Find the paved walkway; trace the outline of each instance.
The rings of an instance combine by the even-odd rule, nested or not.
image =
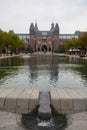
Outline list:
[[[0,110],[9,112],[18,113],[24,114],[31,113],[34,109],[39,103],[39,91],[34,89],[14,89],[16,88],[8,89],[0,88]]]
[[[0,112],[0,130],[26,130],[26,128],[22,127],[23,125],[21,123],[21,115],[19,114],[15,114],[7,112]],[[87,112],[81,112],[83,113],[78,113],[67,115],[68,125],[67,123],[67,128],[62,129],[65,130],[87,130]],[[33,122],[34,122],[33,118],[32,121]],[[43,127],[42,128],[43,130]]]
[[[87,56],[85,57],[81,57],[78,55],[69,55],[65,54],[65,55],[70,57],[73,58],[85,59],[87,60]]]
[[[64,114],[74,113],[79,112],[86,111],[87,109],[87,88],[85,87],[83,88],[60,88],[52,90],[51,91],[50,93],[51,97],[51,103],[54,108],[57,112],[57,113]]]
[[[6,55],[8,56],[4,55],[2,56],[0,56],[0,59],[10,58],[13,57],[17,57],[21,55]]]
[[[32,89],[21,89],[11,88],[7,89],[3,88],[0,88],[0,110],[5,111],[11,112],[24,114],[27,113],[31,113],[34,109],[39,103],[41,97],[39,97],[40,92],[38,91],[40,90]],[[68,114],[73,113],[86,111],[87,109],[87,88],[83,87],[85,88],[60,88],[51,90],[50,92],[51,104],[57,112],[57,113],[64,114]],[[50,104],[50,101],[46,103]],[[49,110],[48,114],[50,112]],[[41,101],[43,101],[42,99]],[[47,97],[48,99],[48,96]],[[46,101],[46,98],[45,99]],[[42,104],[43,106],[43,103]],[[44,114],[44,111],[43,112]]]

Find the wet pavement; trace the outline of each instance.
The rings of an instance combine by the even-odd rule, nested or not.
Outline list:
[[[21,117],[23,116],[16,114],[14,114],[6,112],[0,112],[0,130],[39,130],[44,130],[45,127],[45,130],[46,130],[45,126],[47,125],[51,127],[47,128],[47,130],[61,130],[59,129],[55,129],[57,128],[52,125],[53,124],[49,124],[52,123],[52,121],[49,123],[50,122],[44,122],[46,121],[38,123],[38,126],[40,126],[35,128],[34,126],[34,129],[32,128],[28,128],[26,127],[25,129],[24,124],[23,126],[21,119],[22,119]],[[87,112],[83,112],[81,113],[71,114],[67,116],[67,123],[68,123],[66,127],[66,129],[64,126],[62,130],[87,130]],[[36,122],[35,121],[32,117],[31,120],[29,122],[31,125],[31,122],[35,125]],[[55,120],[57,119],[58,121],[58,118],[55,118]],[[57,121],[56,122],[57,124]]]
[[[0,130],[26,130],[22,128],[21,123],[21,115],[11,113],[7,112],[0,112]]]
[[[87,130],[87,112],[83,112],[81,113],[71,114],[67,116],[68,120],[68,125],[66,129],[64,130]]]

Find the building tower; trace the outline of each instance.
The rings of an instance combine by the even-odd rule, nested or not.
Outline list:
[[[48,31],[40,31],[38,28],[37,23],[35,23],[35,27],[33,23],[31,23],[30,28],[30,45],[33,51],[56,51],[58,49],[59,43],[59,26],[56,22],[55,26],[53,22],[51,25],[51,29]]]
[[[54,39],[53,37],[54,40],[54,50],[56,51],[58,49],[59,43],[59,26],[56,22],[55,28],[53,34]]]
[[[33,23],[31,23],[29,32],[30,34],[30,41],[29,41],[32,51],[35,51],[35,28]]]

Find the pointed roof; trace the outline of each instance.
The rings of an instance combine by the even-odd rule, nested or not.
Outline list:
[[[55,27],[54,29],[54,22],[53,24],[52,22],[50,31],[54,31]]]
[[[59,30],[59,26],[56,22],[55,29],[55,30]]]
[[[34,25],[35,24],[31,23],[30,28],[30,30],[34,29]]]
[[[38,29],[37,22],[35,22],[35,27],[33,23],[31,23],[30,28],[30,30],[33,30],[35,35],[37,36],[41,35],[45,35],[52,36],[53,35],[55,31],[59,31],[59,26],[56,22],[55,26],[53,22],[52,21],[51,28],[49,31],[41,31]]]
[[[35,28],[34,28],[36,32],[39,31],[37,24],[36,22],[35,24]]]

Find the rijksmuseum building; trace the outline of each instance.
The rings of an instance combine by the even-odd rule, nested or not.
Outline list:
[[[73,38],[79,38],[83,33],[84,32],[77,31],[73,34],[60,34],[60,29],[58,23],[54,24],[55,23],[52,23],[49,30],[45,31],[39,30],[37,23],[33,24],[35,23],[31,23],[30,27],[29,28],[29,33],[27,34],[17,34],[21,39],[25,41],[26,44],[31,46],[31,47],[34,52],[37,51],[50,51],[48,52],[52,51],[56,51],[58,48],[59,44],[64,44],[65,41]]]
[[[40,31],[38,28],[37,24],[35,24],[35,27],[33,23],[31,23],[30,28],[30,40],[29,40],[31,48],[34,50],[32,51],[54,51],[58,48],[59,42],[59,27],[57,23],[56,24],[56,25],[53,24],[53,22],[49,31]]]

